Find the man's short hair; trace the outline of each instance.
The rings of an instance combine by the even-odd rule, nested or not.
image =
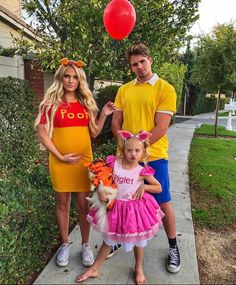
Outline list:
[[[127,52],[126,50],[126,54],[125,56],[128,63],[130,63],[130,60],[131,56],[136,55],[141,55],[149,58],[151,57],[148,47],[143,43],[136,43],[134,44],[128,48]]]

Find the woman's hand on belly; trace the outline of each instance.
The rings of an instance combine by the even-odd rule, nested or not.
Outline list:
[[[63,155],[61,161],[67,163],[72,164],[76,164],[82,157],[82,155],[78,155],[77,153],[70,153],[72,154],[67,154]]]

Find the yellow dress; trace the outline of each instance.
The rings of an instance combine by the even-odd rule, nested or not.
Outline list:
[[[89,115],[85,106],[78,102],[72,103],[62,103],[57,110],[54,119],[54,128],[52,138],[53,142],[61,154],[75,153],[75,155],[82,155],[82,158],[75,164],[70,164],[59,161],[54,155],[50,153],[49,158],[49,171],[54,190],[57,192],[86,192],[90,191],[90,184],[88,176],[88,169],[84,164],[93,161],[91,142],[89,131]],[[45,114],[42,118],[40,123],[44,123],[45,119]]]

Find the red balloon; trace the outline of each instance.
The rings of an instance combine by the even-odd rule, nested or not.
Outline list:
[[[107,32],[113,39],[117,40],[121,40],[129,35],[129,34],[133,29],[135,24],[136,18],[136,13],[134,8],[132,4],[127,0],[112,0],[107,5],[104,11],[103,18],[104,25]]]

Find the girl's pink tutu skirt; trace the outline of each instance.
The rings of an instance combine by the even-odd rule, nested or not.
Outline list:
[[[142,199],[138,200],[115,200],[114,204],[111,210],[107,210],[107,230],[104,234],[104,239],[109,245],[116,244],[123,244],[128,243],[139,246],[139,244],[153,237],[159,229],[162,224],[162,219],[164,215],[156,201],[153,196],[148,193],[144,193]],[[95,229],[99,231],[99,225],[97,224],[96,213],[96,209],[91,209],[87,215],[87,219],[92,225]]]

